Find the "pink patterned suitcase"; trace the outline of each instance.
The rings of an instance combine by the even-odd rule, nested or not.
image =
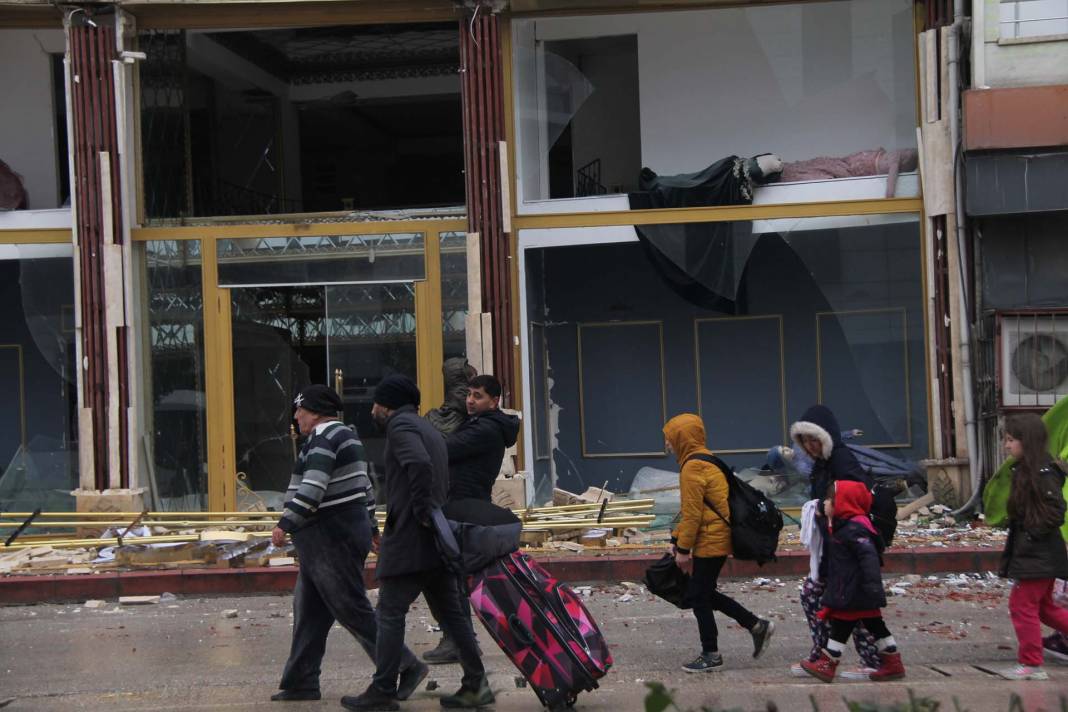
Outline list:
[[[551,710],[562,710],[572,706],[580,692],[595,689],[612,664],[612,656],[598,627],[578,596],[568,587],[551,576],[527,555],[518,551],[498,559],[491,565],[470,577],[469,588],[472,607],[490,634],[522,673],[543,705]]]

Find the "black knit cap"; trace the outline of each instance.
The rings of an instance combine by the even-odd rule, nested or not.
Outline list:
[[[300,391],[293,402],[295,408],[303,408],[314,413],[333,416],[343,409],[342,401],[336,391],[323,384],[313,384]]]
[[[393,374],[383,379],[376,388],[374,394],[374,402],[389,409],[394,410],[406,405],[413,405],[418,407],[421,398],[419,389],[413,381],[405,375]]]

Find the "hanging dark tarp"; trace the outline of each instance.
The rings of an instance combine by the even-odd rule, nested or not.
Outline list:
[[[646,254],[666,283],[687,301],[704,308],[734,314],[736,289],[749,250],[754,240],[750,221],[659,225],[636,225],[635,230]],[[641,191],[629,194],[630,209],[636,210],[724,205],[746,205],[751,204],[755,179],[750,169],[756,165],[753,160],[730,155],[695,173],[661,177],[649,168],[643,168],[639,180]]]

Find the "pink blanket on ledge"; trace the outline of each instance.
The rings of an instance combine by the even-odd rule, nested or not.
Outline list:
[[[821,180],[878,175],[887,175],[886,197],[894,197],[898,173],[916,170],[918,163],[918,153],[916,149],[907,149],[889,152],[882,148],[872,150],[860,151],[844,157],[819,157],[806,160],[784,163],[781,181],[786,182]]]

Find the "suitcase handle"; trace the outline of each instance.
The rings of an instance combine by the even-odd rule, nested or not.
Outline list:
[[[534,645],[534,636],[528,627],[519,619],[517,615],[513,614],[508,617],[509,628],[514,636],[523,644],[529,647]]]

